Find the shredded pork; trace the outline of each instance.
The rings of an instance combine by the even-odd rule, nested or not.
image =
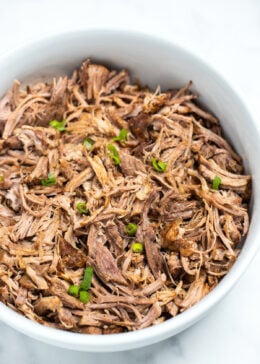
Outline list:
[[[1,139],[0,146],[0,300],[9,307],[42,324],[61,329],[90,334],[108,334],[140,329],[162,322],[182,312],[198,302],[219,283],[228,272],[239,254],[241,241],[249,229],[248,207],[251,177],[243,173],[242,160],[222,136],[220,124],[216,117],[198,106],[195,95],[190,90],[191,82],[180,90],[154,91],[130,83],[127,71],[117,72],[86,60],[79,70],[75,70],[70,78],[64,77],[49,83],[39,83],[22,88],[17,80],[0,102]],[[90,289],[91,301],[85,304],[68,293],[69,285],[80,285],[87,265],[95,269]],[[66,122],[65,131],[59,131],[48,124],[54,119]],[[109,143],[118,151],[120,163],[116,164],[108,151]],[[133,222],[138,228],[135,236],[128,236],[125,226]],[[77,203],[84,201],[90,213],[82,215],[77,208]],[[152,159],[162,162],[166,168],[161,172],[153,168]],[[123,128],[128,131],[126,140],[113,141]],[[136,254],[131,247],[134,242],[142,243],[144,251]],[[89,151],[83,143],[86,138],[91,138],[94,144]],[[219,188],[211,188],[216,175],[222,180]],[[56,182],[49,185],[41,184],[51,174]]]

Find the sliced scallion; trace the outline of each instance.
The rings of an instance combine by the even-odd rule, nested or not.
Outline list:
[[[85,146],[87,150],[91,150],[91,149],[95,143],[95,142],[94,140],[90,138],[86,138],[85,140],[84,138],[83,145]]]
[[[132,251],[135,253],[142,253],[144,249],[143,244],[139,242],[134,242],[132,245]]]
[[[156,158],[153,157],[151,160],[151,163],[154,170],[160,173],[161,173],[165,172],[167,165],[167,164],[162,161],[157,161]]]
[[[219,190],[219,188],[221,184],[221,178],[219,176],[215,176],[212,183],[212,189],[217,190]]]
[[[66,121],[65,119],[61,121],[55,120],[53,120],[49,122],[49,125],[59,131],[65,131],[66,129],[65,124],[66,126]]]
[[[81,202],[77,203],[76,207],[79,213],[87,215],[88,213],[89,215],[89,209],[87,207],[85,202]]]
[[[128,131],[126,131],[128,130],[124,128],[120,131],[119,135],[113,138],[114,141],[126,141]]]
[[[91,298],[91,294],[87,291],[80,291],[79,295],[79,299],[82,303],[86,304],[86,303],[90,302]]]
[[[114,145],[110,144],[108,144],[107,147],[108,151],[110,152],[109,155],[112,160],[113,160],[115,165],[120,165],[121,162],[120,157],[118,151]]]
[[[129,223],[126,227],[126,233],[130,236],[136,235],[135,234],[137,231],[138,227],[137,225],[133,223]]]
[[[68,294],[75,297],[78,297],[79,293],[80,287],[76,285],[70,285],[69,289],[68,290]]]
[[[80,289],[86,291],[90,289],[93,273],[93,268],[91,267],[86,267],[84,274],[84,276],[83,280],[80,285]]]
[[[52,173],[49,173],[47,179],[41,179],[41,184],[44,186],[48,186],[52,185],[56,183],[56,179]]]

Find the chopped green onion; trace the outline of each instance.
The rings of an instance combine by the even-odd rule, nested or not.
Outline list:
[[[52,185],[56,183],[56,179],[52,173],[50,173],[49,172],[48,177],[47,179],[41,179],[41,183],[43,186],[47,186]]]
[[[91,300],[91,294],[89,292],[85,291],[80,291],[80,294],[79,299],[82,303],[86,304],[87,303]]]
[[[94,140],[90,138],[86,138],[85,140],[84,138],[83,145],[87,148],[85,149],[90,150],[93,146],[95,143],[95,141]]]
[[[139,242],[134,242],[132,245],[132,251],[135,253],[142,253],[144,249],[143,244]]]
[[[4,178],[1,174],[0,176],[0,183],[2,183],[4,179]]]
[[[79,213],[83,214],[87,214],[85,215],[89,214],[89,210],[86,206],[86,203],[84,202],[81,202],[77,203],[76,207]]]
[[[93,273],[93,269],[92,267],[88,267],[85,269],[83,281],[81,282],[80,287],[81,290],[85,291],[89,290],[89,287],[90,289]]]
[[[109,155],[112,160],[113,160],[115,165],[120,165],[121,162],[120,157],[118,151],[114,145],[110,144],[108,144],[107,147],[108,151],[110,152]]]
[[[153,157],[151,160],[152,168],[153,166],[154,170],[160,173],[161,173],[165,172],[167,165],[167,164],[161,161],[157,161],[156,158]]]
[[[129,223],[126,227],[126,233],[131,236],[135,235],[135,232],[136,234],[138,228],[136,224],[133,223]]]
[[[68,290],[68,294],[72,296],[77,297],[79,294],[80,287],[76,285],[71,285]]]
[[[92,267],[88,267],[85,269],[83,281],[81,282],[80,286],[75,285],[71,285],[68,290],[68,294],[75,297],[79,297],[79,299],[83,304],[88,303],[91,299],[91,294],[87,291],[90,289],[93,273],[93,269]]]
[[[113,138],[114,141],[126,141],[126,139],[128,131],[124,128],[120,131],[119,135]]]
[[[212,183],[212,189],[216,190],[220,190],[219,189],[221,182],[221,178],[219,176],[215,176]]]
[[[65,125],[66,125],[66,121],[65,119],[60,122],[57,120],[53,120],[49,122],[49,125],[57,130],[61,131],[65,131],[66,130]]]

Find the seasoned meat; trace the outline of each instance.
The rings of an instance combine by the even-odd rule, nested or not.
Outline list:
[[[124,152],[120,154],[121,162],[120,166],[122,171],[125,176],[132,176],[136,175],[140,173],[146,173],[146,169],[144,163],[142,163],[142,161],[131,155],[127,153]]]
[[[46,297],[42,297],[35,303],[34,307],[34,311],[39,315],[44,315],[47,313],[51,312],[55,312],[62,308],[62,303],[60,299],[56,296],[50,296]]]
[[[148,127],[151,126],[151,118],[149,115],[142,113],[139,114],[139,115],[132,117],[129,121],[129,127],[131,131],[136,138],[141,141],[148,140],[149,138],[149,136]]]
[[[14,136],[9,137],[8,139],[4,140],[3,147],[5,148],[14,149],[14,150],[21,149],[22,151],[22,146],[23,146],[22,142],[17,138],[18,137],[14,135]]]
[[[99,97],[101,93],[103,87],[108,78],[109,74],[109,70],[105,67],[101,65],[92,64],[88,61],[87,61],[82,64],[81,71],[81,81],[85,90],[88,101],[93,99],[98,100]]]
[[[210,159],[206,160],[202,155],[199,158],[200,165],[199,166],[199,170],[204,177],[212,182],[217,174],[221,179],[221,183],[222,187],[231,190],[236,190],[244,192],[248,189],[248,185],[251,179],[249,175],[242,175],[231,173],[221,168],[214,160]]]
[[[129,81],[129,76],[127,71],[125,70],[123,70],[117,73],[116,72],[114,73],[113,71],[113,77],[111,71],[109,79],[107,82],[105,86],[105,92],[106,94],[110,94],[113,91],[119,88],[121,84],[127,84]]]
[[[160,251],[158,246],[156,245],[155,240],[155,235],[153,230],[149,227],[145,232],[144,239],[144,245],[149,266],[154,276],[157,278],[162,271],[162,260]]]
[[[249,230],[248,205],[251,193],[251,176],[244,174],[242,159],[223,137],[218,119],[196,103],[197,96],[191,91],[191,81],[181,89],[162,92],[159,87],[154,90],[131,83],[127,70],[116,71],[87,60],[70,76],[24,86],[16,81],[0,102],[0,300],[32,320],[51,327],[84,334],[114,334],[140,329],[157,324],[177,315],[200,301],[228,273],[240,252],[241,240]]]
[[[126,282],[124,278],[123,277],[121,272],[117,266],[116,262],[112,255],[108,249],[102,245],[101,246],[100,244],[96,246],[96,250],[94,252],[94,266],[98,276],[106,283],[113,282],[122,284],[126,284]]]
[[[82,268],[86,266],[87,260],[85,254],[79,249],[77,249],[64,239],[60,237],[59,246],[59,250],[62,263],[68,268]]]
[[[117,226],[114,223],[110,222],[106,227],[105,231],[106,231],[108,239],[112,245],[110,249],[111,249],[113,252],[115,248],[115,255],[121,255],[124,251],[124,243],[123,238],[122,238]],[[113,246],[114,248],[114,249],[112,248]]]

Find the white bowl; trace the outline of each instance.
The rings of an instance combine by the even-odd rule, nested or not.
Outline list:
[[[129,32],[100,30],[86,30],[68,33],[42,39],[35,43],[23,46],[5,55],[0,58],[0,96],[11,86],[14,79],[28,82],[61,74],[68,73],[88,57],[115,67],[128,69],[133,77],[137,77],[145,84],[155,88],[159,83],[163,89],[183,86],[188,80],[193,80],[194,85],[193,89],[200,94],[200,101],[220,119],[227,138],[231,141],[234,147],[243,158],[247,172],[253,174],[253,195],[251,203],[251,226],[240,256],[231,270],[218,286],[201,301],[194,306],[178,316],[158,325],[134,332],[119,334],[99,336],[73,333],[45,327],[22,316],[1,303],[0,308],[0,319],[7,324],[29,336],[47,343],[70,349],[85,351],[117,351],[140,347],[160,341],[176,334],[193,324],[205,315],[231,288],[238,280],[257,251],[260,226],[258,221],[260,214],[260,189],[255,187],[260,183],[260,168],[257,163],[260,155],[260,136],[259,131],[243,100],[224,79],[204,62],[180,47],[173,44],[154,37]]]

